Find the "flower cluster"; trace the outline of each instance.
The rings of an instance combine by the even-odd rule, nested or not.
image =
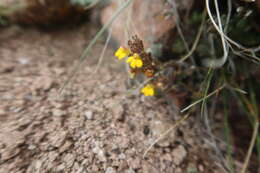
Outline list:
[[[137,74],[143,73],[145,76],[149,78],[153,77],[155,73],[157,70],[156,66],[156,62],[152,58],[150,53],[145,52],[144,48],[143,43],[136,35],[132,38],[133,39],[128,41],[128,43],[129,49],[121,46],[115,53],[115,56],[120,60],[126,58],[126,63],[128,63],[130,67],[130,71],[131,77],[133,77]],[[141,93],[142,93],[146,96],[154,96],[155,94],[155,86],[151,83],[145,86],[141,89]]]
[[[140,56],[136,53],[132,54],[130,50],[126,48],[122,47],[121,47],[116,51],[115,56],[120,60],[127,57],[129,58],[125,61],[128,63],[129,63],[130,67],[134,69],[137,68],[141,68],[143,66],[143,62]],[[132,56],[129,56],[130,55]]]

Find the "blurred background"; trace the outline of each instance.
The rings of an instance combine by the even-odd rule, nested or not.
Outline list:
[[[228,172],[255,173],[260,171],[259,103],[260,93],[260,33],[260,0],[181,0],[59,0],[0,0],[0,7],[0,173],[19,172],[99,172],[114,173],[118,172],[131,173],[161,172],[165,173]],[[129,40],[136,35],[141,40],[146,51],[157,64],[155,75],[149,78],[141,74],[132,79],[129,74],[129,66],[115,58],[114,54],[119,46],[128,47]],[[156,97],[147,97],[141,95],[139,89],[150,81],[157,85]]]

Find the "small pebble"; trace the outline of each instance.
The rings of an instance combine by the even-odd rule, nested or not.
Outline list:
[[[93,112],[91,111],[86,111],[85,114],[86,119],[89,120],[93,120],[94,116],[93,117]]]

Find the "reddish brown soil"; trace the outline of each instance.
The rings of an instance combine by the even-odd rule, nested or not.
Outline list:
[[[170,107],[163,100],[140,96],[129,96],[126,89],[125,84],[127,77],[122,64],[114,59],[112,48],[108,48],[103,64],[97,73],[93,74],[97,60],[105,42],[100,40],[77,74],[77,76],[66,89],[62,96],[58,96],[58,91],[70,74],[80,54],[88,42],[96,32],[89,24],[76,29],[51,32],[42,32],[34,29],[8,28],[0,30],[0,155],[0,173],[11,173],[26,172],[31,173],[58,172],[93,173],[97,172],[116,173],[151,173],[214,172],[219,173],[223,171],[217,167],[213,158],[213,153],[208,145],[204,143],[195,122],[195,118],[191,117],[181,124],[164,139],[156,144],[143,159],[143,155],[148,147],[164,132],[170,128],[182,115],[174,114]]]

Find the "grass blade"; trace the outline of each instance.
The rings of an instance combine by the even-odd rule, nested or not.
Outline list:
[[[84,51],[83,52],[79,59],[79,61],[73,69],[73,72],[72,70],[71,74],[65,82],[63,86],[61,88],[59,92],[61,95],[64,89],[73,78],[79,69],[82,64],[82,63],[86,58],[91,49],[95,44],[97,41],[106,30],[113,22],[122,12],[123,10],[129,6],[129,4],[134,0],[129,0],[123,4],[114,14],[111,18],[100,30],[91,41]]]

